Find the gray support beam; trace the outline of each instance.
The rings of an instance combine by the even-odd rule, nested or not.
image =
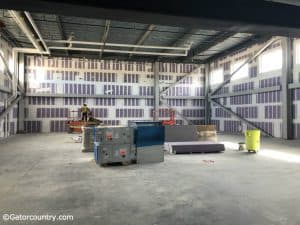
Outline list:
[[[11,104],[6,107],[4,111],[0,113],[0,121],[5,118],[10,111],[19,101],[22,97],[23,96],[19,96],[15,98],[11,103]]]
[[[60,35],[60,36],[62,40],[67,40],[68,38],[65,32],[63,25],[61,21],[61,16],[57,15],[56,14],[56,19],[57,25]],[[67,50],[66,51],[66,55],[68,56],[69,54]],[[68,45],[69,44],[64,45],[67,47]]]
[[[202,42],[197,46],[191,50],[189,54],[186,58],[187,59],[192,59],[201,53],[206,51],[220,43],[224,42],[227,39],[236,34],[236,32],[228,31],[220,31],[214,36],[209,38],[203,44]]]
[[[167,88],[160,92],[160,95],[162,95],[166,93],[169,89],[175,86],[185,79],[186,78],[190,76],[196,72],[196,71],[200,69],[201,65],[199,66],[198,66],[190,72],[186,74],[179,80],[169,85]]]
[[[213,99],[211,99],[211,102],[217,105],[227,112],[229,113],[239,120],[252,127],[257,129],[261,130],[262,133],[268,136],[272,136],[272,135],[263,130],[257,126],[253,123],[247,120],[236,113],[229,108],[226,107],[219,103]]]
[[[64,98],[71,97],[86,98],[90,98],[91,96],[92,95],[82,94],[67,94],[69,95],[63,94],[58,94],[40,93],[26,93],[26,96],[31,97],[49,97]],[[153,99],[154,97],[155,96],[150,96],[132,95],[106,95],[102,94],[104,95],[94,95],[91,97],[96,98],[111,98],[122,99],[126,98],[129,99],[133,98],[146,99]]]
[[[205,124],[207,125],[211,123],[211,110],[210,93],[210,88],[209,77],[210,67],[208,63],[205,67],[205,78],[204,82],[205,82],[204,86],[205,90]]]
[[[24,53],[18,53],[18,73],[17,75],[18,79],[18,83],[19,87],[23,90],[25,90],[25,57]]]
[[[289,84],[293,82],[293,42],[291,38],[283,38],[282,41],[283,64],[282,67],[282,81],[281,79],[282,85],[281,97],[282,105],[282,137],[285,139],[292,139],[293,137],[293,126],[292,105],[293,107],[292,98],[292,91],[293,90],[289,89]]]
[[[10,94],[13,92],[9,89],[4,87],[0,87],[0,91],[3,92]]]
[[[289,89],[295,89],[300,88],[300,83],[292,83],[288,85],[289,87]]]
[[[252,36],[251,36],[244,41],[239,44],[235,45],[234,46],[222,51],[222,52],[215,54],[207,59],[205,60],[207,64],[208,63],[215,61],[219,59],[235,53],[250,47],[256,44],[260,44],[266,42],[272,38],[271,36],[254,35]]]
[[[0,31],[0,37],[1,37],[11,45],[11,46],[16,47],[21,47],[21,45],[17,42],[12,34],[4,27],[5,28],[1,28]]]
[[[193,99],[197,100],[202,99],[204,100],[205,98],[205,96],[164,96],[164,99],[180,99],[195,100]]]
[[[24,131],[24,127],[25,113],[24,115],[25,111],[25,99],[23,98],[19,100],[18,108],[18,112],[17,131],[19,133],[23,133]]]
[[[141,36],[136,43],[136,45],[143,45],[144,43],[147,39],[151,33],[156,27],[154,24],[150,24],[147,29]],[[136,47],[132,49],[132,51],[136,51],[137,49]],[[129,58],[133,55],[131,54],[130,53]]]
[[[199,32],[199,29],[193,28],[195,29],[190,29],[179,38],[170,45],[174,47],[180,47],[188,44],[192,44],[187,42],[191,39],[195,33]]]
[[[25,112],[25,98],[21,98],[18,105],[18,112],[17,131],[18,133],[22,133],[24,132],[24,128]],[[20,86],[25,90],[25,84],[24,86],[25,76],[25,57],[23,53],[19,53],[18,56],[18,81]]]
[[[270,46],[277,41],[281,39],[278,38],[273,38],[269,41],[259,50],[252,56],[248,58],[245,62],[234,71],[230,74],[228,78],[214,89],[211,93],[211,95],[213,95],[218,91],[224,86],[228,83],[229,83],[232,77],[244,66],[253,60],[261,54]]]
[[[194,28],[190,29],[176,40],[169,46],[178,47],[179,47],[188,46],[186,45],[192,46],[192,42],[189,41],[193,36],[195,34],[200,31],[198,30],[200,29],[192,29]],[[173,51],[169,51],[167,52],[171,52],[169,53],[175,52],[174,49]],[[163,51],[166,53],[167,51]]]
[[[154,79],[154,110],[153,119],[154,121],[158,121],[159,119],[159,111],[160,99],[160,95],[159,90],[160,92],[159,83],[159,62],[155,62],[154,64],[153,62]]]
[[[280,85],[271,87],[264,88],[260,88],[252,90],[246,91],[237,92],[233,93],[228,93],[224,94],[216,95],[209,97],[212,99],[216,99],[226,97],[239,96],[246,95],[250,95],[254,94],[270,92],[279,91],[282,89]]]
[[[112,20],[105,20],[105,25],[101,40],[102,44],[103,43],[105,44],[101,46],[101,52],[99,53],[99,57],[101,60],[103,52],[105,45],[109,32],[111,21]]]
[[[67,40],[67,36],[64,30],[63,24],[62,24],[61,20],[61,16],[57,15],[56,18],[57,26],[59,30],[60,35],[62,39],[63,40]]]

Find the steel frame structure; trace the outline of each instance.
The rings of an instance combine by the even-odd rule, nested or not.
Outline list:
[[[283,138],[288,139],[292,138],[292,118],[291,113],[292,109],[291,90],[295,88],[299,88],[300,84],[292,84],[292,38],[283,38],[273,37],[266,44],[251,57],[250,57],[240,66],[230,74],[228,78],[211,91],[209,81],[210,61],[206,62],[205,67],[205,81],[204,85],[205,91],[205,96],[197,97],[179,97],[165,96],[166,92],[171,88],[175,86],[188,77],[198,71],[203,64],[201,64],[190,72],[186,74],[179,80],[171,84],[160,92],[159,79],[159,66],[158,62],[153,62],[154,72],[154,96],[125,96],[103,95],[97,95],[97,97],[108,98],[154,98],[154,120],[158,120],[158,115],[160,103],[170,108],[165,100],[174,98],[179,99],[205,99],[205,123],[208,124],[211,122],[211,104],[215,104],[222,108],[241,121],[252,127],[261,129],[264,134],[271,136],[272,135],[264,131],[252,122],[240,116],[229,108],[221,104],[217,99],[224,97],[247,95],[276,91],[281,91],[281,96],[283,100],[282,110],[283,120]],[[282,85],[273,87],[235,93],[220,94],[216,94],[219,90],[230,82],[232,78],[243,66],[252,61],[260,55],[274,43],[281,40],[283,48]],[[129,47],[133,50],[120,50],[119,53],[128,53],[130,58],[134,54],[141,53],[135,50],[139,48],[144,48],[185,51],[185,56],[189,48],[183,47],[151,46],[142,45],[155,28],[155,25],[150,24],[148,30],[139,39],[135,45],[124,45],[120,44],[106,43],[107,38],[110,26],[110,20],[106,20],[105,29],[103,33],[101,43],[80,42],[69,40],[64,40],[54,41],[44,40],[39,31],[32,17],[28,12],[24,12],[25,15],[37,37],[40,39],[40,44],[35,40],[29,30],[29,27],[18,12],[9,11],[36,49],[15,49],[15,52],[33,52],[46,54],[50,52],[49,49],[74,50],[82,50],[87,48],[64,47],[52,46],[48,47],[46,43],[51,42],[67,44],[78,44],[99,46],[101,48],[93,50],[88,48],[88,51],[98,51],[100,59],[103,52],[110,52],[114,50],[105,49],[105,46]],[[19,102],[22,96],[16,96],[15,98],[11,97],[7,103],[5,111],[0,114],[0,119],[3,119],[12,107]],[[232,36],[236,32],[219,32],[223,35],[216,35],[216,40],[212,43],[218,43]],[[1,59],[7,69],[8,76],[13,83],[14,81],[14,75],[10,73],[8,66],[2,54]],[[174,109],[176,113],[186,122],[190,123],[188,119],[183,116],[178,110]],[[195,55],[204,51],[208,48],[198,46]],[[169,55],[176,55],[176,53],[148,53],[146,54]],[[27,96],[50,96],[50,94],[36,94],[32,95],[28,94]],[[24,92],[17,80],[17,87],[19,91]],[[63,97],[66,95],[54,95],[57,97]],[[87,95],[77,96],[78,97],[88,97]],[[194,57],[190,55],[187,57]]]

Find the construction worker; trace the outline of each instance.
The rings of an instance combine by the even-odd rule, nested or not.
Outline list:
[[[89,115],[90,109],[86,106],[88,105],[84,104],[83,105],[81,108],[82,119],[81,120],[86,122],[88,118],[88,113]]]

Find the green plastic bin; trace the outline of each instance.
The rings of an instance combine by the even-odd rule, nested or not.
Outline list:
[[[245,137],[246,149],[250,152],[258,152],[260,149],[260,130],[246,130],[245,133]]]

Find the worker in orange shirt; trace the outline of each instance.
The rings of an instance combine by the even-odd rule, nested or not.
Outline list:
[[[86,104],[83,104],[83,106],[81,108],[82,119],[81,120],[86,122],[88,118],[88,114],[90,113],[90,109],[88,108]]]

